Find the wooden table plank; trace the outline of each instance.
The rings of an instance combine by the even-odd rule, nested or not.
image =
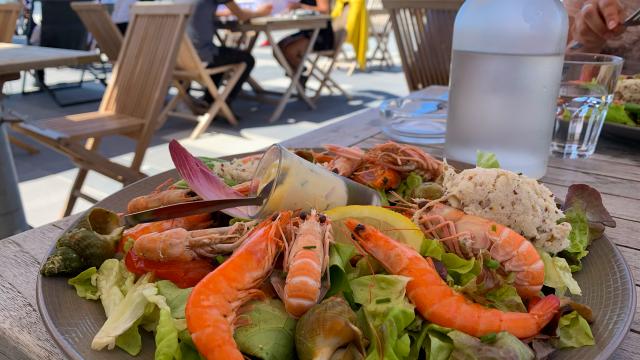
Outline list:
[[[17,73],[22,71],[62,66],[73,66],[95,62],[100,60],[98,52],[63,49],[34,46],[30,46],[6,43],[0,43],[0,75],[5,74]]]
[[[3,250],[0,257],[0,354],[12,359],[60,359],[65,358],[43,325],[36,303],[36,281],[41,261],[62,231],[60,226],[49,224],[0,241]],[[59,222],[64,226],[66,221]]]

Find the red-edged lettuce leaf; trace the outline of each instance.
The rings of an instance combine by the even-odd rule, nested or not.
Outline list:
[[[567,210],[571,208],[581,208],[585,213],[590,223],[598,223],[608,227],[615,227],[616,223],[603,204],[601,195],[597,189],[585,184],[574,184],[569,187],[565,200],[563,210]]]
[[[181,145],[176,140],[172,140],[169,145],[170,154],[173,162],[181,176],[187,183],[192,190],[205,200],[229,199],[245,197],[240,193],[226,185],[224,181],[212,172],[202,161],[191,154]],[[235,217],[248,218],[247,210],[241,208],[222,210],[229,215]]]

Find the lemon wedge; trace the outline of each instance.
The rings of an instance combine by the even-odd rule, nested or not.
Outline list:
[[[408,218],[400,214],[382,207],[376,206],[351,205],[349,206],[337,207],[324,212],[331,219],[334,232],[334,237],[337,242],[347,243],[351,242],[351,233],[344,224],[344,220],[348,218],[353,218],[367,225],[373,226],[392,238],[398,241],[406,244],[418,251],[420,251],[424,236],[420,229]]]

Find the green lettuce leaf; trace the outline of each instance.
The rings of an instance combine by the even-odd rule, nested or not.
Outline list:
[[[148,301],[144,291],[154,293],[158,291],[154,283],[149,283],[152,274],[147,274],[140,278],[129,291],[121,302],[111,309],[106,321],[93,339],[91,346],[93,350],[100,350],[106,347],[111,350],[115,346],[116,338],[125,332],[141,318],[145,311]]]
[[[478,150],[477,153],[476,166],[482,168],[500,168],[500,165],[495,154],[490,152],[486,152]]]
[[[594,338],[590,327],[587,321],[575,311],[563,316],[559,319],[558,326],[556,332],[558,336],[557,340],[553,342],[554,346],[558,348],[574,348],[593,345],[595,344]]]
[[[295,351],[294,339],[296,323],[296,320],[289,316],[280,300],[274,299],[270,299],[265,301],[255,301],[248,304],[248,311],[242,315],[238,317],[239,322],[246,325],[237,327],[234,334],[234,338],[240,350],[244,353],[265,360],[290,359],[294,357]]]
[[[424,238],[422,244],[420,251],[420,254],[425,257],[430,257],[437,260],[442,260],[442,255],[446,253],[445,249],[441,242],[435,240]]]
[[[115,342],[116,346],[133,356],[139,355],[142,347],[142,339],[138,327],[141,320],[138,320],[128,329],[117,337]]]
[[[165,297],[167,304],[171,310],[171,316],[176,319],[185,319],[185,309],[188,298],[192,290],[192,288],[181,289],[170,281],[166,280],[156,281],[156,285],[158,289],[158,294]]]
[[[537,249],[540,256],[544,264],[545,272],[544,285],[556,289],[556,295],[563,295],[567,289],[568,289],[571,294],[576,295],[581,295],[581,290],[578,284],[572,275],[570,267],[565,258],[559,257],[553,257],[549,254],[541,249]]]
[[[447,335],[452,329],[447,328],[432,324],[425,323],[419,316],[414,323],[420,322],[421,327],[419,332],[413,332],[409,334],[412,338],[411,346],[411,350],[407,360],[416,360],[420,359],[435,360],[448,360],[453,348],[453,342]],[[421,356],[424,352],[425,356]],[[414,327],[413,325],[409,327]]]
[[[123,300],[128,291],[132,288],[135,279],[135,275],[127,270],[123,263],[116,259],[108,259],[102,263],[96,274],[96,286],[100,295],[100,299],[107,317],[110,317],[114,310]]]
[[[182,356],[182,360],[204,360],[204,357],[200,355],[196,348],[194,343],[188,330],[184,330],[179,332],[178,336],[180,341],[180,351]]]
[[[371,339],[367,357],[368,360],[381,359],[403,359],[410,354],[410,338],[406,329],[415,319],[414,307],[405,297],[406,285],[410,279],[408,277],[393,275],[370,275],[354,279],[350,283],[353,294],[354,301],[363,306],[358,312],[358,317],[367,338]]]
[[[352,244],[338,243],[334,243],[330,245],[329,264],[328,266],[330,279],[331,279],[330,287],[325,296],[326,299],[341,292],[349,302],[351,291],[349,284],[348,274],[354,271],[354,270],[349,261],[356,253],[356,249]]]
[[[453,280],[454,284],[463,286],[479,275],[482,269],[482,264],[474,258],[468,259],[464,259],[452,253],[444,253],[441,257],[441,261],[447,269],[448,273]]]
[[[97,273],[97,269],[94,267],[92,267],[86,270],[85,270],[73,278],[68,280],[68,284],[74,286],[78,296],[90,300],[95,300],[99,299],[100,294],[96,285],[96,276],[93,276]]]
[[[581,259],[585,257],[588,253],[587,248],[590,244],[589,235],[589,226],[587,217],[585,212],[578,207],[573,207],[565,212],[565,218],[562,220],[570,223],[572,227],[569,237],[570,245],[559,254],[569,261],[570,267],[573,272],[581,270]]]
[[[534,352],[524,343],[514,336],[506,332],[497,333],[494,339],[492,336],[490,341],[482,341],[477,338],[456,330],[447,333],[449,338],[453,340],[453,351],[450,357],[454,359],[483,360],[496,359],[494,360],[508,359],[531,360],[535,358]]]
[[[181,359],[182,357],[180,351],[178,332],[169,309],[165,308],[160,310],[159,321],[156,329],[155,342],[156,346],[155,355],[155,360],[166,360]]]
[[[486,298],[490,306],[502,311],[523,312],[527,312],[526,308],[523,303],[521,298],[518,294],[516,288],[510,285],[504,285],[496,289],[490,291],[486,294]]]
[[[612,103],[609,107],[606,115],[605,122],[622,124],[625,125],[635,127],[636,123],[631,119],[625,110],[625,105],[621,104]]]

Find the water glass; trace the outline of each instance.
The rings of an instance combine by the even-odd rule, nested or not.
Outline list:
[[[404,143],[419,144],[428,144],[443,143],[445,138],[447,114],[447,102],[441,99],[419,98],[398,98],[384,101],[380,106],[380,115],[383,121],[382,132],[393,140]]]
[[[623,59],[615,56],[596,54],[585,54],[575,53],[566,55],[564,63],[551,149],[551,153],[559,157],[576,159],[588,157],[594,153],[608,107],[612,101],[616,84],[622,68]]]

